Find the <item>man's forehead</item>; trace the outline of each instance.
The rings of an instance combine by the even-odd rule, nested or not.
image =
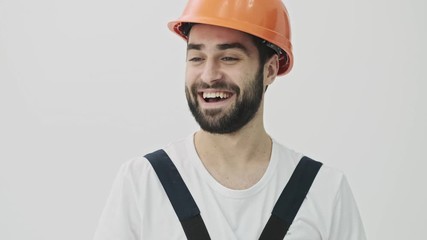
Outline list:
[[[192,28],[189,34],[188,43],[189,44],[205,45],[206,43],[217,44],[233,44],[238,43],[244,46],[253,44],[253,40],[249,34],[236,30],[228,28],[210,25],[204,24],[195,24]]]

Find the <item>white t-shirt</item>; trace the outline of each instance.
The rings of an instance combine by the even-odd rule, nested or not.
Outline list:
[[[286,148],[274,140],[270,163],[264,175],[254,186],[244,190],[235,190],[229,189],[218,183],[208,172],[197,155],[193,142],[193,135],[185,139],[171,144],[164,149],[176,166],[199,208],[207,229],[212,240],[253,240],[258,239],[271,214],[273,207],[285,186],[302,155]],[[95,234],[94,240],[177,240],[186,239],[183,229],[163,188],[154,170],[148,160],[143,157],[138,157],[123,164],[118,174]],[[284,240],[366,240],[362,223],[353,197],[345,176],[339,172],[323,165],[316,178]]]

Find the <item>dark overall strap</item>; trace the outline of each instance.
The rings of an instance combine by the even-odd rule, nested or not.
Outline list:
[[[187,187],[181,177],[177,169],[164,150],[158,150],[145,156],[150,162],[159,178],[174,209],[180,221],[188,240],[210,240],[209,234],[201,217],[199,209]]]
[[[291,177],[281,194],[273,209],[272,214],[265,227],[259,239],[262,240],[283,240],[298,211],[300,208],[322,164],[307,157],[303,157],[298,164]]]

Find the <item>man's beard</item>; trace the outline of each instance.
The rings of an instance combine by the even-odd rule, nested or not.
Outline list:
[[[191,111],[195,119],[203,130],[212,133],[223,134],[232,133],[238,131],[250,121],[251,121],[259,109],[263,96],[264,89],[263,84],[263,69],[261,66],[254,79],[247,79],[243,93],[238,86],[234,84],[228,84],[224,82],[217,82],[212,85],[203,82],[197,84],[193,84],[190,88],[186,86],[185,90],[188,104]],[[215,89],[233,91],[236,96],[235,104],[229,110],[215,109],[209,109],[201,110],[198,101],[198,94],[197,90],[201,88],[206,89],[210,88]]]

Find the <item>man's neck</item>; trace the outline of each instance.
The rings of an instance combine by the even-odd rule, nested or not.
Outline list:
[[[206,132],[202,130],[196,133],[194,139],[195,146],[200,158],[207,169],[216,180],[227,187],[235,189],[244,189],[249,187],[256,183],[263,175],[268,165],[270,159],[272,147],[272,141],[262,126],[257,128],[246,126],[244,128],[235,133],[227,134],[214,134]]]

